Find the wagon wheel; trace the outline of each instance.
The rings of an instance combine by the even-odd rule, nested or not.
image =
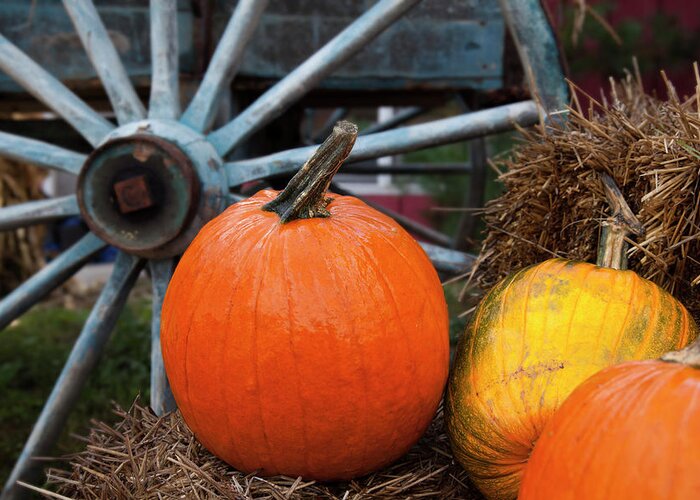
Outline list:
[[[176,260],[202,226],[240,196],[233,193],[243,183],[294,171],[310,156],[315,146],[303,147],[262,157],[228,162],[226,157],[410,9],[420,0],[381,0],[223,127],[210,131],[215,109],[224,89],[229,86],[267,1],[239,0],[196,94],[182,114],[179,105],[176,0],[151,0],[152,79],[148,111],[140,101],[91,0],[64,0],[64,5],[113,106],[118,126],[105,119],[0,34],[0,67],[22,87],[68,122],[95,148],[88,156],[36,140],[0,132],[0,156],[77,175],[77,195],[30,202],[0,209],[0,229],[8,230],[74,215],[82,215],[91,231],[0,302],[0,325],[2,329],[72,275],[108,243],[119,249],[114,269],[91,312],[2,492],[3,500],[20,495],[16,480],[27,479],[36,465],[30,457],[48,455],[90,371],[94,368],[138,274],[146,266],[150,267],[153,290],[151,405],[158,415],[174,408],[160,353],[159,335],[161,303]],[[465,140],[536,123],[544,111],[532,99],[411,126],[364,135],[358,139],[348,161],[355,162]],[[568,98],[553,36],[537,0],[501,0],[501,7],[525,67],[530,69],[530,84],[547,110],[558,109]],[[449,249],[450,239],[425,227],[413,226],[443,245],[423,244],[438,269],[452,272],[467,268],[471,257]]]

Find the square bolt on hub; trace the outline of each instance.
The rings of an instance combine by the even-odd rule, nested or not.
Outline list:
[[[141,175],[117,182],[113,185],[120,212],[126,214],[148,208],[154,205],[149,188],[144,175]]]

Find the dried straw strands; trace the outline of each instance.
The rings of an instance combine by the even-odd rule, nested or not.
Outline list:
[[[42,230],[37,227],[15,229],[14,231],[0,231],[0,296],[7,294],[34,273],[43,263],[41,248]],[[0,207],[28,201],[42,197],[39,191],[40,176],[37,170],[33,167],[10,160],[0,158]]]
[[[48,480],[63,497],[82,499],[110,499],[133,498],[147,499],[176,498],[209,499],[213,498],[258,499],[328,498],[333,499],[386,498],[458,498],[466,500],[480,498],[475,489],[469,486],[466,474],[453,460],[443,425],[441,409],[422,441],[398,462],[379,472],[350,482],[325,484],[284,477],[264,478],[240,473],[214,457],[199,444],[177,413],[158,419],[147,409],[135,403],[129,412],[116,409],[120,422],[112,427],[96,421],[88,438],[86,450],[69,458],[71,471],[49,469]]]
[[[487,232],[475,276],[480,286],[487,288],[512,271],[554,256],[594,262],[601,218],[607,217],[608,209],[597,172],[604,171],[613,177],[646,230],[646,235],[633,242],[629,254],[629,267],[679,297],[697,318],[700,314],[700,156],[700,86],[692,98],[681,102],[669,82],[668,100],[662,101],[645,94],[639,80],[629,77],[621,82],[612,82],[612,102],[594,103],[585,114],[575,98],[568,123],[522,132],[524,139],[510,158],[495,162],[506,191],[501,197],[488,203],[484,210]]]

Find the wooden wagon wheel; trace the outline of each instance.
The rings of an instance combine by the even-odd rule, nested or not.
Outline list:
[[[195,95],[182,114],[179,106],[176,0],[151,0],[152,72],[150,102],[145,110],[91,0],[64,0],[65,7],[115,111],[117,126],[103,117],[0,34],[0,68],[31,94],[64,119],[95,148],[88,156],[36,140],[0,132],[0,156],[77,175],[77,195],[25,203],[0,209],[0,229],[7,230],[81,214],[91,231],[0,302],[0,329],[5,327],[70,276],[109,243],[119,249],[114,269],[91,312],[2,492],[3,500],[20,495],[15,481],[28,478],[35,466],[30,457],[48,455],[90,371],[94,368],[137,276],[144,266],[150,267],[153,290],[151,405],[158,415],[175,408],[161,360],[159,337],[161,303],[176,260],[202,225],[240,197],[233,192],[244,183],[295,170],[313,153],[314,145],[261,157],[227,162],[226,157],[399,18],[420,0],[381,0],[220,129],[209,131],[222,91],[229,86],[267,2],[262,0],[239,0]],[[568,99],[554,38],[537,0],[500,0],[502,11],[542,107],[530,100],[410,126],[363,135],[357,141],[349,159],[350,163],[469,139],[536,123],[547,110],[559,109]],[[470,264],[470,256],[436,245],[423,245],[439,270],[460,271]]]

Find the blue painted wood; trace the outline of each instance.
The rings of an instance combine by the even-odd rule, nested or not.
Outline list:
[[[38,2],[34,0],[1,0],[0,5],[0,31],[50,73],[74,88],[93,87],[98,76],[82,48],[82,43],[63,5],[55,0]],[[147,85],[151,76],[149,3],[143,0],[97,1],[97,10],[108,29],[108,33],[131,79],[138,85]],[[195,39],[194,30],[196,21],[190,0],[177,0],[177,8],[179,49],[179,66],[185,74],[194,74],[197,70],[197,49],[194,44]],[[4,75],[0,75],[0,92],[18,92],[22,89]]]
[[[358,137],[347,162],[359,161],[397,154],[511,130],[515,124],[525,127],[535,124],[539,118],[538,106],[532,101],[523,101],[457,116]],[[280,174],[295,172],[315,151],[316,145],[289,150],[258,158],[225,163],[230,187],[236,186],[246,182]]]
[[[363,90],[370,89],[394,89],[453,88],[492,89],[501,87],[504,25],[496,1],[429,0],[421,2],[407,17],[390,27],[369,46],[332,75],[319,83],[320,88]],[[373,4],[374,0],[327,0],[321,1],[275,0],[264,15],[242,62],[239,73],[244,78],[280,80],[350,22]],[[63,8],[56,2],[37,2],[33,9],[33,0],[3,0],[0,4],[0,30],[51,73],[77,87],[88,85],[97,74],[78,49],[79,41]],[[118,2],[98,2],[97,8],[130,76],[140,85],[147,85],[150,74],[149,8],[146,0],[125,0]],[[180,65],[183,74],[192,75],[198,71],[197,59],[201,58],[195,43],[194,31],[199,20],[194,14],[191,0],[178,0],[178,14]],[[208,34],[212,40],[218,41],[237,0],[212,1],[214,25]],[[9,79],[0,76],[0,91],[20,91]]]
[[[428,109],[421,107],[410,107],[399,112],[386,121],[380,122],[373,124],[361,131],[359,135],[366,135],[387,130],[402,124],[426,112]]]
[[[492,89],[501,87],[503,70],[504,24],[497,2],[489,0],[424,0],[380,35],[368,46],[319,83],[320,88],[364,90],[411,90],[419,92],[423,89],[450,88]],[[264,78],[275,81],[284,77],[351,22],[374,4],[372,0],[279,0],[271,2],[246,53],[240,73],[244,77]],[[219,0],[217,12],[223,11],[231,4],[231,0]],[[223,24],[215,15],[214,30],[217,35],[223,30]]]
[[[33,201],[11,205],[0,208],[0,231],[13,229],[76,215],[80,213],[75,194],[67,196],[51,199]]]
[[[89,233],[18,287],[0,301],[0,330],[4,328],[47,294],[70,277],[88,260],[105,246],[104,242],[91,233]]]
[[[169,119],[176,120],[180,115],[180,109],[178,55],[179,51],[177,17],[177,0],[150,0],[151,52],[152,70],[150,99],[148,117],[153,118]]]
[[[233,120],[223,127],[209,134],[208,138],[222,158],[244,140],[280,114],[302,96],[308,92],[324,78],[362,48],[403,14],[416,4],[418,0],[380,0],[370,9],[342,31],[297,68],[266,92]]]
[[[564,109],[570,100],[569,89],[565,80],[559,52],[555,36],[543,10],[540,4],[540,0],[499,0],[503,14],[518,51],[533,97],[542,103],[544,110],[551,112]],[[559,119],[563,119],[564,115],[554,115]]]
[[[263,12],[269,0],[240,0],[233,13],[219,42],[200,85],[194,97],[182,117],[182,123],[200,132],[208,130],[213,120],[218,102],[223,89],[229,86],[240,65],[244,51],[253,34]]]
[[[94,5],[92,0],[63,0],[64,5],[79,35],[86,52],[102,83],[111,103],[119,124],[127,123],[145,118],[146,112],[131,83],[120,58]]]
[[[8,133],[0,132],[0,156],[6,158],[28,163],[45,168],[61,171],[77,175],[86,159],[85,155],[68,150],[37,140],[27,138]]]
[[[162,305],[168,284],[172,276],[175,264],[173,259],[150,260],[149,262],[152,284],[152,311],[151,334],[151,372],[150,376],[151,398],[151,407],[157,415],[161,416],[178,408],[173,397],[163,363],[160,339],[161,315]]]
[[[92,109],[59,81],[48,73],[13,44],[5,36],[0,35],[0,69],[6,73],[32,95],[70,123],[91,145],[96,146],[104,136],[114,128],[112,124]]]
[[[473,255],[435,245],[429,243],[421,242],[420,244],[432,262],[435,268],[439,271],[454,274],[458,274],[463,272],[471,267],[476,259]]]
[[[53,389],[42,410],[2,492],[2,500],[19,498],[21,494],[21,487],[15,484],[17,480],[30,481],[41,469],[42,462],[33,461],[32,457],[48,455],[54,444],[89,375],[96,365],[127,298],[129,292],[143,266],[144,261],[120,252],[117,258],[113,271],[86,321],[80,334]]]

